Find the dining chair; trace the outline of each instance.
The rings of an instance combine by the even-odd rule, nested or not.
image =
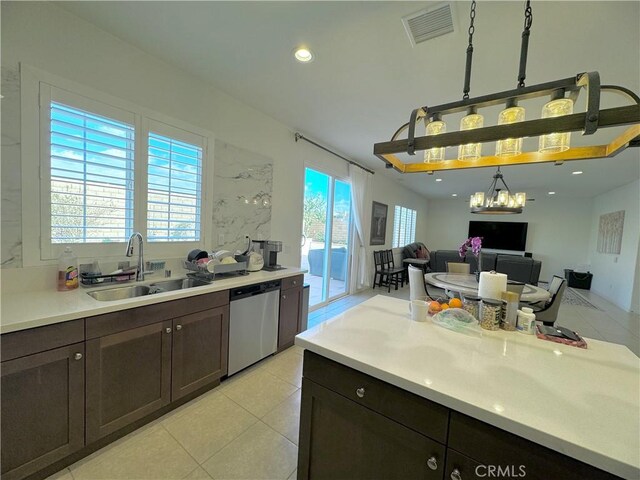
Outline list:
[[[388,288],[388,292],[390,292],[391,285],[394,285],[396,291],[400,285],[402,288],[404,285],[404,267],[397,267],[396,268],[392,250],[383,250],[382,252],[384,268],[386,279],[386,285]]]
[[[384,269],[385,269],[383,261],[382,250],[373,251],[375,268],[373,285],[372,288],[374,288],[377,286],[382,287],[383,285],[385,272]]]
[[[446,266],[447,266],[447,273],[465,274],[469,274],[470,272],[470,264],[466,263],[456,262],[447,262]]]
[[[537,308],[531,305],[533,312],[536,316],[536,321],[541,321],[545,325],[551,326],[556,322],[561,301],[567,285],[566,279],[554,276],[554,279],[557,278],[558,282],[551,282],[549,290],[551,294],[551,288],[553,285],[555,291],[550,299],[541,308]]]

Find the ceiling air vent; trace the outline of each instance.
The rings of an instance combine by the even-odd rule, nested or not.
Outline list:
[[[436,5],[403,17],[402,21],[410,40],[412,46],[454,31],[454,27],[452,7],[451,3],[441,3]]]

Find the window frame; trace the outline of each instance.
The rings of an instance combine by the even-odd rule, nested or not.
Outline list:
[[[50,172],[50,113],[51,89],[55,89],[55,94],[70,99],[70,106],[119,120],[123,114],[132,116],[135,134],[134,153],[134,207],[133,226],[134,232],[141,232],[145,240],[145,251],[149,259],[153,256],[168,258],[183,257],[190,249],[201,248],[211,244],[212,222],[213,158],[214,137],[211,132],[176,119],[26,65],[20,64],[21,75],[22,187],[22,211],[23,267],[53,264],[66,246],[71,246],[78,258],[97,259],[125,258],[126,241],[110,243],[51,243]],[[187,135],[202,139],[202,158],[200,240],[183,242],[175,241],[147,242],[147,193],[148,139],[149,129],[154,122],[185,134],[175,138],[182,141]]]

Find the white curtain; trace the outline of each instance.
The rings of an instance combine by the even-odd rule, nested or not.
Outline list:
[[[370,285],[369,265],[370,261],[366,251],[366,247],[367,237],[365,227],[367,224],[367,197],[371,191],[372,181],[372,175],[359,167],[349,164],[349,174],[351,185],[351,193],[353,218],[356,231],[355,238],[353,244],[354,251],[352,257],[351,266],[350,291],[354,292]]]

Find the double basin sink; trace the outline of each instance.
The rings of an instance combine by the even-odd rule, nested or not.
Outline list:
[[[155,282],[148,285],[134,285],[100,290],[89,292],[87,294],[99,301],[111,301],[150,295],[152,294],[203,286],[212,284],[209,282],[201,279],[193,278],[185,278],[183,279],[175,279]]]

